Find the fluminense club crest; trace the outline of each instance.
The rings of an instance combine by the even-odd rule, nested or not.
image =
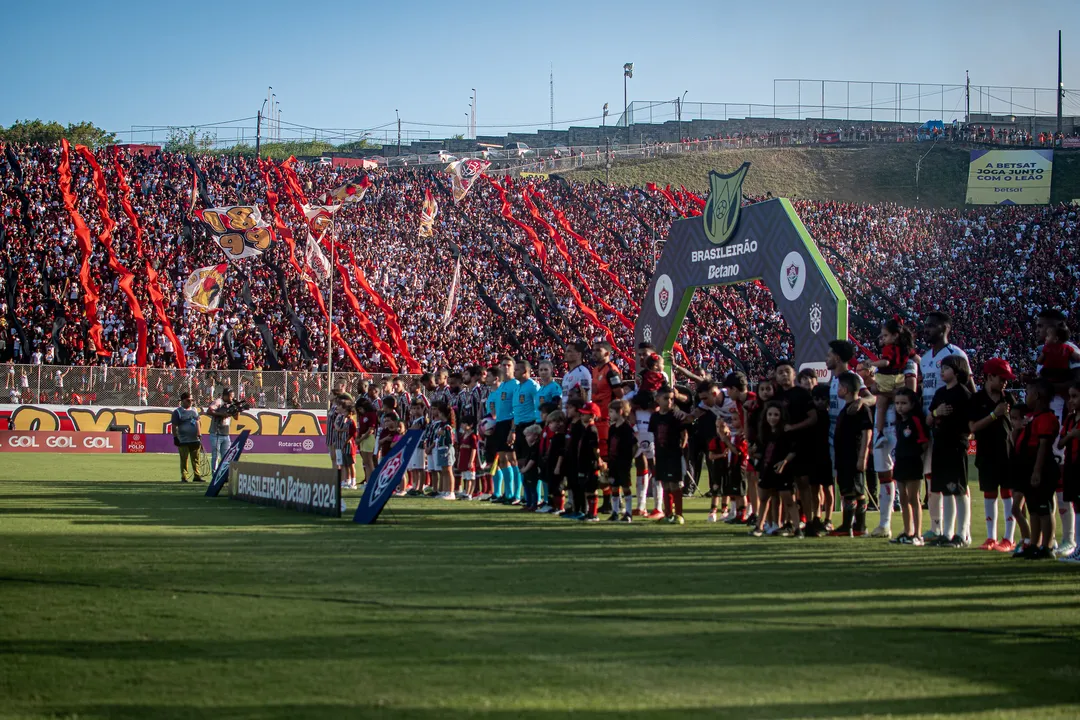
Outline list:
[[[785,269],[786,277],[790,287],[794,288],[798,282],[800,269],[796,263],[790,263]]]
[[[746,162],[732,174],[724,175],[711,170],[710,175],[710,192],[702,218],[706,236],[712,244],[723,245],[730,240],[737,226],[741,208],[742,183],[750,166],[750,162]]]

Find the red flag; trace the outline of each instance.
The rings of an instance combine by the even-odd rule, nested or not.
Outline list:
[[[113,247],[112,234],[117,225],[109,214],[106,181],[103,171],[93,154],[86,146],[76,145],[76,151],[91,165],[99,215],[102,223],[102,229],[98,239],[107,250],[109,268],[120,277],[119,286],[126,298],[129,309],[136,326],[137,340],[136,363],[138,367],[146,367],[147,345],[147,326],[144,314],[132,288],[135,277],[133,273],[120,263]]]
[[[59,186],[65,207],[74,226],[76,239],[81,252],[82,258],[79,274],[80,283],[83,289],[84,312],[89,326],[88,333],[94,344],[96,353],[101,356],[108,356],[112,353],[104,348],[103,331],[98,315],[97,304],[100,298],[98,291],[90,272],[90,258],[92,254],[92,242],[89,229],[76,207],[77,198],[71,190],[70,144],[66,138],[61,140],[61,158],[58,170],[59,178]]]
[[[118,186],[121,192],[120,197],[121,206],[133,228],[135,235],[136,254],[144,261],[144,266],[147,276],[147,287],[156,316],[162,326],[162,330],[173,346],[177,367],[181,369],[186,369],[186,356],[185,351],[174,331],[164,309],[164,296],[161,291],[157,273],[149,259],[143,256],[143,231],[130,200],[131,189],[127,182],[119,157],[118,151],[114,148],[113,155],[114,167],[118,181]]]

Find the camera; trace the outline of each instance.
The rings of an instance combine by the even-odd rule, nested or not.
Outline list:
[[[229,403],[221,405],[221,411],[231,416],[249,410],[253,407],[253,403],[245,398],[240,400],[235,400]]]

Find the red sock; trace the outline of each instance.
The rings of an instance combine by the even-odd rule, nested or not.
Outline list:
[[[562,511],[565,509],[565,498],[563,495],[559,495],[554,498],[554,505],[557,510]]]
[[[672,493],[674,506],[674,511],[676,515],[682,515],[683,509],[683,496],[681,491],[677,491]]]
[[[596,496],[592,496],[587,499],[589,515],[593,516],[597,515],[598,503],[598,499]]]
[[[674,515],[674,496],[678,493],[677,492],[665,492],[664,498],[665,514],[669,516]]]

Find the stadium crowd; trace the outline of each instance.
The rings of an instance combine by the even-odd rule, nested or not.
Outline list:
[[[632,324],[670,221],[695,210],[699,201],[688,193],[634,188],[575,184],[541,178],[479,180],[462,203],[453,203],[445,175],[415,170],[379,170],[365,199],[338,212],[339,261],[356,263],[399,320],[405,345],[422,368],[458,367],[506,352],[535,359],[556,358],[568,337],[605,337],[624,360],[632,345]],[[934,307],[947,307],[960,319],[954,338],[978,362],[997,355],[1025,369],[1035,360],[1025,339],[1033,312],[1045,307],[1074,308],[1077,294],[1076,210],[1064,206],[927,209],[800,200],[794,205],[852,301],[852,337],[871,348],[881,320],[895,315],[912,320]],[[230,266],[219,312],[205,315],[185,306],[181,287],[192,270],[225,261],[191,213],[192,199],[202,207],[186,157],[166,154],[113,156],[105,149],[96,154],[104,172],[117,259],[137,276],[132,288],[149,322],[147,364],[160,368],[176,364],[177,352],[149,296],[143,262],[159,272],[164,311],[191,367],[312,370],[326,364],[326,324],[304,281],[287,263],[288,248],[279,240],[263,255]],[[7,147],[0,163],[3,228],[0,359],[42,363],[134,365],[138,329],[99,237],[103,229],[90,167],[80,155],[71,152],[72,191],[94,241],[88,260],[89,280],[98,287],[103,349],[89,340],[78,244],[58,186],[59,147]],[[791,354],[791,335],[763,286],[699,290],[680,338],[691,371],[719,376],[735,368],[756,375],[772,360]],[[206,179],[206,199],[215,205],[256,204],[269,216],[265,178],[252,158],[204,157],[196,160]],[[389,361],[368,338],[343,295],[342,275],[334,272],[334,320],[365,371],[390,372]],[[311,198],[346,179],[332,168],[298,164],[301,186]],[[137,256],[132,223],[120,207],[118,166],[123,171],[141,229],[143,261]],[[419,238],[416,225],[426,189],[440,204],[432,238]],[[280,196],[276,208],[295,235],[299,257],[306,237],[302,217]],[[441,321],[458,253],[463,269],[456,307],[448,323]],[[360,307],[381,330],[387,321],[383,309],[351,283]],[[334,348],[335,370],[355,370],[341,344]],[[272,171],[270,190],[282,196],[283,185]]]

